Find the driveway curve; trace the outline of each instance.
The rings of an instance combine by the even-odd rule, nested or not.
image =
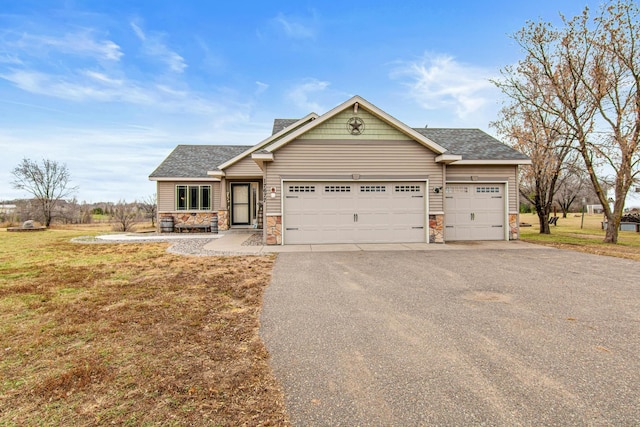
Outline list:
[[[271,355],[273,371],[282,384],[293,426],[537,425],[640,425],[640,266],[638,262],[533,246],[531,250],[466,250],[390,252],[279,253],[271,283],[264,296],[261,334]]]

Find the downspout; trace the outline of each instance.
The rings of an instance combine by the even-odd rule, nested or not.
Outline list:
[[[268,199],[267,194],[268,170],[268,164],[271,162],[263,162],[264,169],[263,176],[263,186],[262,190],[263,204],[262,214],[263,218],[262,217],[263,231],[263,244],[266,244],[267,240],[267,233],[268,229],[267,218],[267,203]]]
[[[443,214],[442,229],[442,237],[443,243],[446,243],[445,236],[446,225],[447,217],[445,213],[446,211],[446,205],[445,207],[446,199],[445,195],[446,189],[446,163],[442,163],[442,189],[441,193],[442,201],[442,210]]]
[[[227,210],[227,200],[226,193],[227,195],[226,182],[226,178],[223,176],[220,181],[220,199],[221,197],[220,204],[220,210]]]

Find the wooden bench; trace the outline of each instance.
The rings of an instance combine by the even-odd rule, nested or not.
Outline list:
[[[175,226],[176,230],[181,233],[184,230],[188,232],[195,231],[211,232],[211,225],[203,224],[191,224],[181,223],[176,225]]]

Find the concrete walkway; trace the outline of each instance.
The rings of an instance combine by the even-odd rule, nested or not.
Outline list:
[[[444,244],[410,243],[375,244],[325,244],[303,245],[244,246],[241,245],[248,237],[247,233],[234,233],[226,233],[220,238],[206,244],[203,249],[210,251],[245,254],[259,254],[300,252],[354,252],[391,251],[464,250],[493,249],[511,249],[515,250],[530,249],[537,246],[519,241],[510,241],[460,242]]]
[[[95,237],[98,240],[123,242],[132,241],[130,242],[143,241],[171,241],[183,239],[216,239],[224,237],[222,235],[199,233],[190,233],[186,234],[178,233],[166,233],[162,234],[154,233],[119,233],[117,234],[113,234],[99,235]]]
[[[250,255],[263,255],[275,253],[339,252],[420,251],[438,251],[492,249],[501,250],[521,250],[535,248],[539,246],[519,241],[454,242],[445,244],[409,243],[374,244],[326,244],[304,245],[243,245],[246,241],[257,233],[253,230],[234,230],[222,232],[218,234],[206,233],[167,233],[163,234],[151,233],[144,234],[132,233],[125,233],[96,236],[97,240],[113,242],[176,241],[189,239],[200,240],[211,240],[202,246],[202,250],[207,253]]]

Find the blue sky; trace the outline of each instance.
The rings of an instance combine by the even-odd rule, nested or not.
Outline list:
[[[0,201],[27,196],[11,187],[11,171],[25,157],[35,160],[46,158],[67,163],[80,201],[94,202],[142,199],[156,190],[147,177],[177,144],[255,144],[269,135],[274,118],[299,118],[312,111],[321,114],[356,94],[361,96],[410,126],[489,128],[488,123],[495,119],[502,97],[487,79],[497,76],[500,68],[516,62],[522,54],[509,37],[529,20],[559,21],[559,12],[572,17],[588,5],[595,10],[600,2],[583,0],[491,1],[371,1],[367,2],[243,1],[20,1],[0,0]]]

